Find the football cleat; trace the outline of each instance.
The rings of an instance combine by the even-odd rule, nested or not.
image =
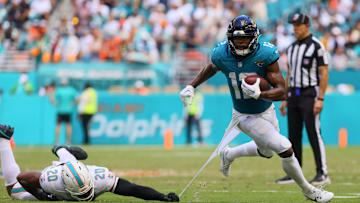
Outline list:
[[[1,125],[0,123],[0,137],[4,138],[8,140],[10,140],[14,132],[14,128],[8,125]]]
[[[179,198],[175,193],[171,192],[172,193],[169,193],[165,196],[164,197],[162,201],[169,202],[179,202]]]
[[[230,149],[226,146],[220,153],[220,162],[221,160],[220,165],[220,170],[226,178],[227,177],[228,177],[230,172],[230,168],[231,164],[233,161],[228,159],[227,157],[226,159],[226,156],[229,150]]]
[[[295,182],[291,177],[287,176],[284,177],[276,180],[275,182],[279,184],[286,184],[295,183]]]
[[[334,196],[335,195],[331,192],[329,192],[324,190],[320,187],[318,188],[314,187],[312,191],[309,192],[311,193],[303,193],[306,198],[310,200],[318,202],[323,203],[329,202]]]
[[[331,182],[330,178],[326,175],[322,175],[318,174],[309,182],[314,185],[319,185],[330,184]]]
[[[52,149],[52,152],[57,156],[59,156],[55,153],[61,148],[65,148],[68,151],[73,155],[74,155],[77,160],[86,160],[88,156],[86,152],[81,148],[77,146],[72,146],[62,145],[56,146],[58,145],[54,145]]]

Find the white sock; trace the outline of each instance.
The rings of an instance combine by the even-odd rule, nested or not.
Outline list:
[[[2,138],[0,138],[0,145],[1,161],[1,165],[3,174],[5,181],[5,186],[14,185],[17,181],[16,177],[19,173],[20,175],[20,169],[17,163],[16,162],[11,148],[10,141],[6,139]]]
[[[293,153],[292,157],[282,158],[282,166],[284,171],[300,186],[304,193],[309,193],[313,188],[313,186],[306,180],[304,176],[301,168]]]
[[[75,161],[77,160],[69,151],[64,148],[61,148],[57,150],[56,153],[58,155],[59,159],[60,162],[64,163],[70,161]]]
[[[259,155],[257,151],[257,146],[255,142],[254,141],[250,141],[250,142],[243,144],[233,148],[230,148],[226,156],[229,160],[233,160],[238,157],[251,156],[259,156]]]

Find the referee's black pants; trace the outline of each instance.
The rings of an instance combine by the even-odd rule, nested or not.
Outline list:
[[[89,126],[90,128],[89,124],[91,120],[91,119],[93,116],[93,114],[80,114],[80,118],[82,123],[82,126],[84,134],[84,139],[83,144],[89,144]]]
[[[315,160],[317,174],[327,175],[327,169],[326,160],[325,147],[320,131],[320,114],[314,115],[313,113],[313,109],[317,93],[315,87],[310,87],[308,88],[290,88],[289,90],[287,102],[288,118],[288,123],[289,139],[292,144],[295,156],[299,162],[300,166],[302,166],[302,136],[303,124],[305,123],[306,130],[308,135],[308,138],[312,148]]]

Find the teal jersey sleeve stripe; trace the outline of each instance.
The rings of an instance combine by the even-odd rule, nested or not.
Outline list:
[[[84,185],[77,172],[70,162],[66,162],[66,165],[70,170],[78,183],[81,188],[85,186]]]
[[[11,189],[11,193],[17,193],[22,192],[26,192],[26,190],[25,189],[21,187],[22,188],[15,188]]]

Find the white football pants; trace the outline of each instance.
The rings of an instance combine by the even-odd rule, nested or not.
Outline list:
[[[263,155],[270,158],[273,154],[273,152],[279,154],[288,150],[291,146],[290,141],[285,137],[279,133],[279,127],[274,105],[272,104],[265,112],[258,114],[244,114],[240,113],[234,109],[232,113],[232,119],[226,132],[226,133],[230,133],[233,131],[229,128],[235,128],[235,127],[239,129],[252,138],[255,142],[258,148],[259,152]],[[227,137],[227,134],[223,135]]]

